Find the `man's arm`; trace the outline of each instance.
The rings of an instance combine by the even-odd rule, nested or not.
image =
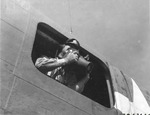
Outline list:
[[[44,57],[40,57],[42,58],[38,58],[35,63],[35,66],[40,69],[43,70],[51,71],[52,70],[57,68],[58,67],[63,66],[68,62],[64,59],[50,58]]]
[[[56,69],[58,67],[64,66],[69,63],[71,63],[78,60],[76,59],[78,58],[76,54],[72,53],[70,53],[64,58],[60,59],[56,58],[52,58],[42,57],[37,59],[35,63],[35,66],[38,68],[42,70],[45,70],[50,71]]]

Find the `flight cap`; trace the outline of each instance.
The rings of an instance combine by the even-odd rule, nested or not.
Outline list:
[[[80,44],[76,39],[72,38],[73,39],[68,39],[65,44],[66,45],[68,45],[78,50],[80,46]]]

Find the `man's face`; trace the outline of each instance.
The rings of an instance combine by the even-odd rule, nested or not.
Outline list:
[[[59,55],[59,58],[61,58],[65,56],[69,51],[70,53],[70,50],[78,52],[79,51],[75,49],[68,45],[65,45]]]
[[[71,48],[69,45],[65,45],[63,49],[62,50],[63,53],[67,53]]]
[[[65,45],[59,55],[58,54],[59,58],[60,58],[64,57],[68,52],[71,48],[69,45]]]

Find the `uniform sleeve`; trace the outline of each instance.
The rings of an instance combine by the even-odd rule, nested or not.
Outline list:
[[[45,65],[49,63],[52,63],[56,61],[58,59],[54,58],[42,57],[40,58],[38,58],[35,63],[35,66],[38,68]]]

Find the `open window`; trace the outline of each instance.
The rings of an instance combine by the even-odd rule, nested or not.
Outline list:
[[[90,76],[91,76],[90,80],[87,83],[82,93],[85,96],[102,105],[106,107],[112,107],[113,100],[112,86],[110,78],[110,75],[108,67],[98,58],[83,48],[81,46],[80,53],[83,57],[87,55],[88,54],[90,58],[90,60],[88,60],[94,64],[94,67],[92,71]],[[57,49],[60,47],[60,44],[63,44],[68,38],[48,25],[44,23],[39,23],[37,27],[37,29],[35,39],[33,46],[32,53],[32,60],[34,64],[36,60],[36,59],[44,55],[48,56],[46,57],[50,57],[54,58],[56,54]]]

